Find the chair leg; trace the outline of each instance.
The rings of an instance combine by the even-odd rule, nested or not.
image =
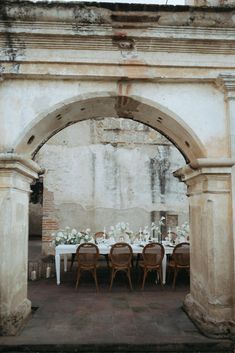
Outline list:
[[[129,282],[130,289],[133,290],[132,285],[131,279],[130,268],[128,268],[127,273],[127,275]]]
[[[71,272],[72,268],[75,258],[76,254],[74,253],[73,252],[71,260],[70,270]]]
[[[95,268],[92,273],[93,273],[93,275],[95,282],[97,293],[99,290],[99,288],[97,278],[96,268]]]
[[[80,269],[78,269],[77,275],[76,288],[77,289],[80,279],[80,274],[81,276]]]
[[[156,271],[159,278],[160,285],[163,286],[162,275],[162,268],[161,267],[156,270]]]
[[[114,278],[116,274],[116,272],[113,268],[112,270],[111,277],[111,281],[110,285],[109,290],[111,290],[113,283]]]
[[[145,267],[144,269],[143,280],[141,289],[143,290],[144,288],[146,278],[148,271]]]
[[[172,288],[175,289],[176,278],[178,273],[178,268],[176,267],[174,271],[174,276]]]

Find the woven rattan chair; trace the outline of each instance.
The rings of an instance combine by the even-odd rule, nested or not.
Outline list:
[[[112,271],[111,274],[110,290],[112,287],[114,278],[115,278],[117,272],[122,271],[124,271],[127,275],[129,283],[130,289],[132,290],[131,274],[132,258],[133,254],[131,246],[127,243],[123,242],[119,242],[112,245],[109,256],[109,264]]]
[[[99,250],[97,246],[95,244],[91,243],[83,243],[78,246],[76,254],[78,263],[77,273],[76,290],[77,288],[80,280],[81,272],[84,271],[91,271],[92,274],[95,282],[97,291],[98,291],[98,284],[96,271],[97,267],[99,254]]]
[[[71,272],[72,270],[72,268],[75,260],[76,254],[77,253],[72,253],[71,259],[70,270]],[[84,234],[86,233],[82,232],[80,233]]]
[[[176,280],[179,270],[186,270],[189,274],[190,268],[190,244],[186,242],[184,242],[175,246],[174,250],[173,251],[171,259],[168,264],[168,268],[169,270],[174,272],[173,282],[172,287],[175,288]]]
[[[143,268],[144,271],[143,276],[142,286],[141,289],[144,289],[145,281],[147,277],[148,272],[152,271],[156,271],[158,276],[160,280],[160,284],[162,285],[162,262],[164,255],[164,247],[159,243],[148,243],[144,248],[142,253],[143,259],[144,260],[139,262],[139,266]]]

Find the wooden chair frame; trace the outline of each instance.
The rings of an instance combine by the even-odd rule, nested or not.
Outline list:
[[[142,253],[143,261],[139,261],[139,266],[143,268],[144,271],[142,284],[141,289],[143,290],[144,288],[147,275],[150,271],[156,271],[156,272],[159,277],[161,286],[163,285],[162,278],[162,262],[164,255],[165,251],[163,245],[155,242],[156,243],[150,243],[146,245],[143,249]],[[160,258],[156,260],[156,256],[154,260],[153,256],[152,257],[150,262],[150,259],[149,254],[147,254],[147,251],[152,248],[154,248],[159,250],[160,248]],[[156,255],[157,253],[155,254],[151,254],[151,255]]]
[[[184,243],[180,243],[175,246],[172,254],[170,262],[168,264],[168,269],[173,270],[174,272],[173,282],[172,286],[173,290],[175,288],[176,280],[179,270],[184,269],[188,271],[189,272],[190,270],[190,250],[188,256],[188,260],[189,260],[187,264],[183,264],[180,260],[177,255],[177,251],[184,246],[187,246],[189,251],[190,247],[190,244],[188,242],[182,242]]]
[[[78,246],[76,254],[78,263],[77,274],[76,285],[76,289],[77,289],[80,279],[82,270],[83,271],[91,271],[92,274],[95,282],[97,292],[99,290],[96,270],[98,266],[99,249],[98,248],[94,243],[83,243]],[[87,252],[84,250],[91,250],[92,249],[94,250],[93,254],[91,251],[87,251]],[[88,255],[93,255],[92,257]],[[81,258],[84,256],[84,259]]]
[[[121,271],[125,272],[128,278],[129,284],[130,289],[132,290],[131,272],[132,262],[133,252],[131,246],[127,243],[123,242],[119,242],[112,245],[109,256],[109,261],[112,272],[111,273],[111,280],[109,289],[111,290],[111,289],[113,285],[113,281],[117,273],[117,272]],[[127,259],[125,259],[125,261],[118,260],[118,256],[120,255],[120,257],[124,255],[125,254],[127,255]],[[117,249],[121,251],[120,252],[119,254],[114,254]],[[124,248],[129,250],[126,252],[122,252],[122,248],[123,250]]]

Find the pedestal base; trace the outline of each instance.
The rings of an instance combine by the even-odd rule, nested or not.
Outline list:
[[[32,302],[27,299],[25,299],[12,313],[8,314],[1,314],[0,312],[0,336],[12,336],[17,334],[20,330],[31,313],[31,303]]]
[[[204,308],[197,302],[192,298],[191,294],[188,294],[184,301],[183,308],[190,318],[203,334],[209,337],[214,338],[231,338],[234,334],[234,324],[230,321],[221,320],[217,320],[213,318],[205,312]]]

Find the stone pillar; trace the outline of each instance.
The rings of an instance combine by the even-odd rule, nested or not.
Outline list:
[[[36,163],[30,160],[26,160],[19,156],[10,154],[0,154],[0,257],[1,261],[0,266],[0,335],[15,335],[19,330],[31,311],[31,303],[27,298],[27,274],[28,252],[28,212],[30,185],[33,179],[38,177],[39,168]]]
[[[228,126],[228,131],[230,143],[230,152],[231,158],[235,159],[235,76],[230,74],[231,75],[220,75],[218,82],[222,87],[224,91],[225,96],[225,100],[227,107],[226,107]],[[232,213],[233,235],[233,244],[234,254],[235,254],[235,165],[233,165],[232,170]],[[235,255],[234,255],[233,264],[233,316],[230,324],[233,337],[235,337]]]
[[[188,166],[177,171],[175,175],[187,184],[189,200],[190,238],[191,248],[190,261],[190,294],[185,298],[184,307],[187,313],[201,330],[207,335],[213,337],[230,337],[232,329],[231,325],[233,316],[233,300],[234,290],[233,286],[234,274],[234,259],[233,238],[232,215],[231,178],[231,167],[235,162],[233,159],[214,160],[202,159],[197,161],[197,165],[192,168]]]

